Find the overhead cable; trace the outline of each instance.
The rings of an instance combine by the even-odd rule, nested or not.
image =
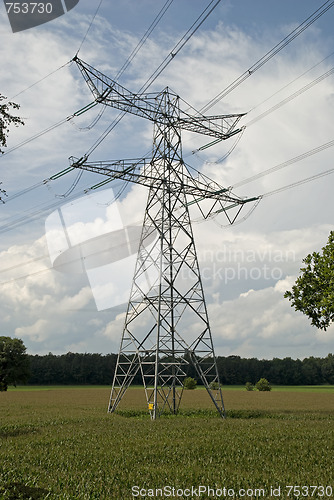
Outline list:
[[[92,26],[99,11],[102,4],[103,0],[100,0],[100,1],[96,9],[91,21],[83,38],[80,44],[77,52],[76,54],[77,56],[82,47]]]
[[[222,0],[211,0],[207,7],[202,12],[193,24],[183,36],[168,55],[139,90],[136,94],[145,93],[148,89],[174,58],[182,49],[207,18]],[[118,114],[118,115],[86,153],[85,156],[88,157],[106,138],[122,119],[126,115],[125,111]]]
[[[248,122],[245,126],[248,127],[254,123],[255,123],[278,109],[283,106],[310,89],[322,81],[330,76],[334,73],[334,67],[329,70],[323,74],[318,77],[314,80],[297,91],[278,103],[256,117],[252,120]]]
[[[326,2],[296,28],[262,57],[250,67],[241,75],[223,90],[208,102],[200,111],[200,113],[206,113],[211,108],[225,97],[270,60],[318,19],[334,5],[334,1],[327,0]]]
[[[73,63],[73,60],[70,60],[55,70],[46,75],[42,78],[38,80],[26,88],[22,90],[10,98],[9,100],[11,100],[15,98],[23,93],[27,91],[36,85],[40,83],[59,71],[61,69]]]
[[[63,205],[64,201],[64,195],[62,196],[56,196],[56,200],[52,202],[43,202],[36,205],[29,211],[20,211],[19,216],[10,216],[0,220],[0,233],[6,232],[21,226],[28,222],[38,219],[41,215],[46,213],[53,209]],[[75,200],[81,196],[89,195],[90,192],[107,183],[102,181],[102,182],[92,186],[90,185],[83,189],[78,194],[77,192],[73,193],[71,189],[66,192],[67,201]],[[42,182],[13,195],[6,199],[6,203],[11,200],[22,194],[24,194],[37,187],[41,187],[43,184],[47,184],[53,178],[49,178]],[[121,187],[114,196],[113,201],[115,201],[120,198],[126,188],[127,184],[122,183]],[[55,180],[59,178],[55,176]],[[71,167],[72,170],[75,169]]]
[[[142,87],[138,93],[146,91],[160,75],[169,64],[176,56],[200,27],[220,2],[222,0],[211,0],[207,7],[203,11],[193,24],[175,46],[158,67]]]
[[[161,20],[164,15],[173,2],[175,0],[167,0],[145,33],[131,53],[123,65],[118,72],[115,77],[115,81],[118,81],[121,76],[125,71],[146,41]]]
[[[264,104],[278,94],[284,90],[304,76],[311,71],[321,64],[323,63],[334,55],[334,51],[327,56],[297,77],[282,87],[273,94],[254,106],[251,110],[248,111],[247,116],[251,113],[256,109]]]
[[[3,153],[2,156],[3,157],[18,149],[27,144],[53,130],[57,128],[65,123],[72,117],[68,117],[54,124],[32,136],[18,144],[17,145],[10,148]]]
[[[163,17],[174,0],[167,0],[166,2],[153,21],[150,26],[126,60],[123,65],[118,72],[115,77],[115,81],[118,81],[140,50]],[[74,121],[70,122],[75,126],[81,131],[86,130],[90,130],[96,125],[103,115],[107,107],[108,106],[104,105],[98,114],[91,123],[91,124],[85,127],[77,127]]]
[[[303,160],[324,150],[334,146],[334,140],[333,140],[306,152],[298,156],[279,164],[264,171],[254,175],[241,181],[234,184],[233,185],[234,188],[238,187],[256,180],[267,175],[278,171],[288,166]]]
[[[268,197],[282,192],[286,190],[291,189],[315,180],[320,178],[334,173],[334,167],[330,169],[301,180],[287,185],[277,189],[273,190],[262,195],[262,198]]]

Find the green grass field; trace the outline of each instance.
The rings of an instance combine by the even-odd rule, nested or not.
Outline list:
[[[75,387],[19,388],[0,394],[0,499],[100,499],[123,500],[137,498],[199,498],[206,500],[213,498],[334,498],[334,391],[332,386],[312,388],[275,388],[270,392],[248,392],[243,389],[226,388],[224,395],[228,418],[223,420],[217,416],[205,391],[200,389],[184,392],[181,415],[151,421],[146,411],[143,388],[130,388],[121,403],[118,414],[108,415],[106,411],[110,388]]]

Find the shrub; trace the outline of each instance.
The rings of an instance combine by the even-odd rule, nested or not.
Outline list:
[[[184,388],[188,390],[192,390],[196,388],[197,382],[196,380],[190,377],[187,377],[184,381],[183,386],[184,384]]]
[[[250,382],[246,382],[245,387],[247,391],[253,391],[254,389],[254,385]]]
[[[261,378],[256,384],[255,386],[258,391],[271,391],[271,386],[267,379],[265,378]]]
[[[219,388],[219,383],[215,381],[213,381],[209,384],[209,388],[212,390],[218,390]]]

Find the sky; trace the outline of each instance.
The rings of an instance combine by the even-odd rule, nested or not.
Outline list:
[[[13,34],[4,5],[0,4],[0,93],[21,106],[19,112],[25,123],[23,127],[11,129],[5,154],[0,157],[1,186],[8,194],[0,208],[0,334],[22,338],[30,354],[80,352],[117,353],[120,341],[135,252],[124,258],[116,244],[114,262],[107,272],[98,258],[88,270],[68,249],[62,225],[67,226],[72,244],[105,245],[107,236],[128,226],[141,224],[145,208],[146,189],[136,185],[124,188],[122,182],[115,181],[95,190],[89,189],[105,178],[99,174],[71,172],[53,180],[49,178],[69,167],[69,157],[81,157],[92,149],[90,161],[143,157],[151,150],[153,123],[132,115],[125,116],[98,147],[93,147],[111,122],[118,116],[118,110],[94,108],[78,117],[72,115],[94,100],[72,58],[76,55],[111,78],[115,77],[165,4],[163,0],[103,0],[96,14],[99,1],[81,0],[68,14],[38,26]],[[320,148],[333,140],[334,81],[330,71],[334,66],[333,7],[209,110],[208,114],[246,113],[239,124],[245,127],[242,135],[201,150],[210,140],[197,134],[183,133],[183,155],[186,162],[242,197],[264,196],[250,214],[246,206],[234,226],[229,226],[222,215],[206,222],[194,216],[193,226],[216,355],[266,358],[324,356],[333,351],[334,325],[324,332],[311,326],[308,318],[293,309],[283,294],[294,284],[306,255],[323,247],[333,226],[332,174],[274,193],[279,189],[333,168],[331,147]],[[222,1],[156,79],[149,90],[156,93],[168,86],[185,100],[184,107],[192,106],[198,110],[242,75],[323,4],[309,0],[270,2],[264,0]],[[208,3],[201,0],[174,0],[160,21],[119,79],[119,83],[135,93],[140,89],[188,31]],[[269,169],[276,171],[241,183]],[[283,164],[304,154],[303,160]],[[317,148],[321,151],[312,155],[305,154]]]

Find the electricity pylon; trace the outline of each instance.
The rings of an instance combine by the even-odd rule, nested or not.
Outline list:
[[[95,97],[95,101],[150,120],[154,123],[153,149],[151,158],[97,162],[88,162],[86,157],[73,161],[72,166],[106,175],[114,179],[121,179],[144,185],[149,188],[146,208],[133,280],[115,372],[108,410],[112,412],[116,410],[125,392],[140,370],[150,415],[153,420],[166,411],[176,414],[179,408],[189,365],[193,365],[219,414],[224,417],[224,406],[206,305],[189,212],[190,205],[197,204],[204,218],[223,211],[232,225],[244,204],[258,199],[242,199],[231,194],[230,189],[223,187],[200,174],[195,179],[189,172],[182,158],[181,130],[191,131],[213,137],[215,142],[226,139],[239,132],[236,126],[242,115],[192,116],[181,110],[179,97],[167,88],[159,93],[134,94],[76,57],[75,61]]]

